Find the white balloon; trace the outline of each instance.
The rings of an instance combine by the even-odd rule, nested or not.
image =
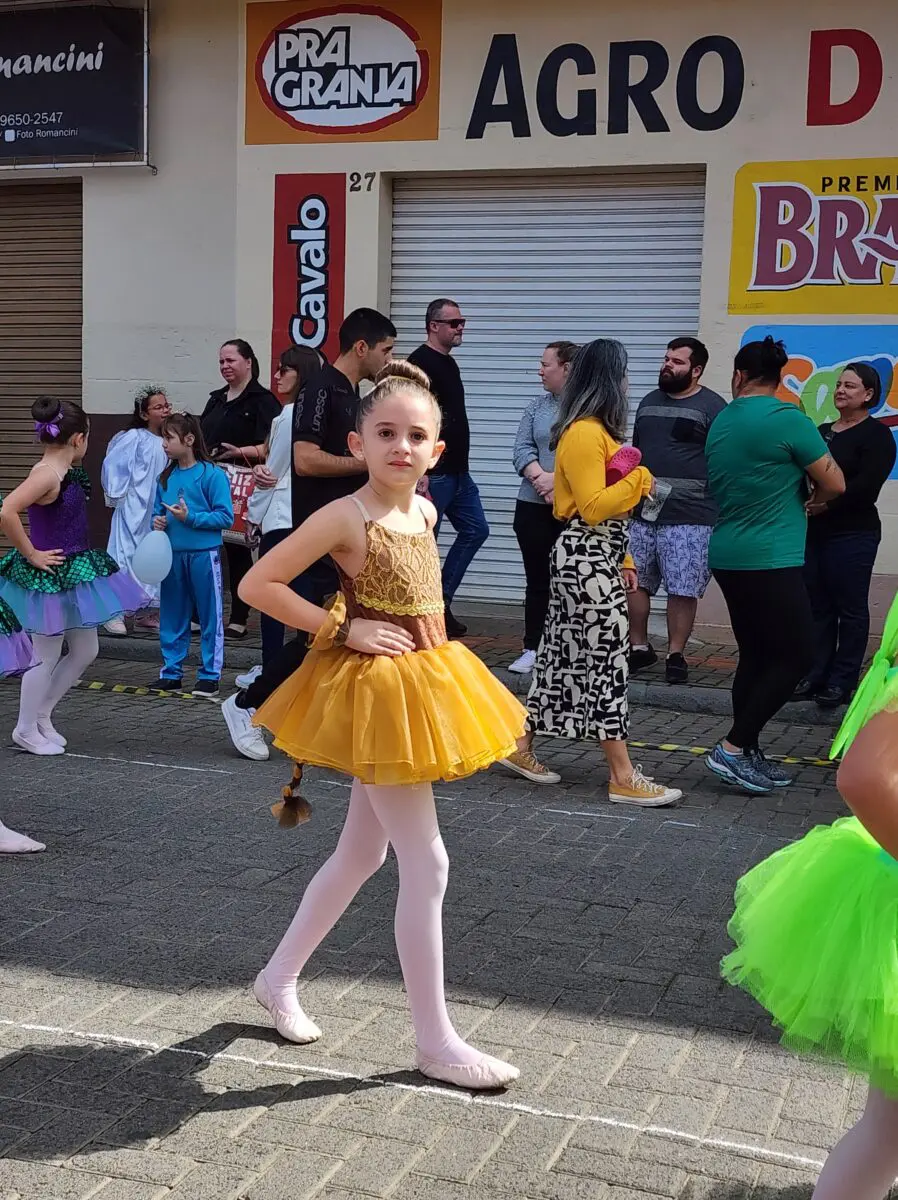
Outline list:
[[[167,534],[161,530],[152,530],[137,546],[131,562],[131,570],[138,580],[149,585],[158,585],[168,576],[172,565],[172,548]]]

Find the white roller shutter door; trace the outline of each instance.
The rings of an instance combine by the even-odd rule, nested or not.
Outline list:
[[[519,603],[524,591],[523,571],[512,522],[519,480],[510,461],[520,414],[540,388],[536,370],[543,348],[550,341],[567,338],[581,343],[603,335],[620,339],[629,351],[632,406],[654,385],[665,345],[674,336],[698,332],[704,201],[704,175],[684,172],[590,173],[396,178],[393,187],[391,315],[398,329],[397,351],[405,355],[421,342],[426,304],[439,295],[456,299],[468,321],[463,346],[456,352],[465,386],[472,433],[471,469],[481,491],[492,534],[465,577],[461,598]],[[445,530],[440,542],[451,544],[451,530]]]

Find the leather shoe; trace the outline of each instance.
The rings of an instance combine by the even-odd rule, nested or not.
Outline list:
[[[278,1007],[263,970],[254,981],[253,994],[258,1003],[269,1012],[277,1031],[284,1039],[297,1044],[309,1044],[318,1040],[322,1035],[320,1028],[299,1008],[296,1013],[289,1013]]]
[[[417,1069],[426,1077],[474,1091],[495,1090],[505,1087],[519,1077],[519,1069],[494,1057],[484,1054],[473,1064],[468,1065],[444,1063],[426,1058],[419,1053],[416,1057]]]
[[[844,690],[838,687],[827,687],[817,691],[814,698],[818,706],[825,709],[834,709],[847,702],[848,696]]]
[[[799,682],[792,693],[791,700],[795,702],[799,702],[813,698],[817,690],[817,685],[810,680],[806,678]]]

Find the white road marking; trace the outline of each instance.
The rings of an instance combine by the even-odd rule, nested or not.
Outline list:
[[[228,1053],[224,1051],[208,1054],[201,1051],[161,1045],[147,1040],[16,1021],[0,1018],[0,1025],[28,1032],[50,1034],[93,1043],[126,1046],[154,1053],[166,1052],[191,1056],[207,1062],[224,1061],[312,1076],[344,1080],[354,1080],[395,1090],[435,1096],[462,1104],[493,1109],[540,1118],[607,1127],[703,1148],[715,1149],[762,1162],[819,1170],[824,1166],[821,1160],[773,1150],[754,1144],[701,1136],[673,1128],[633,1122],[592,1114],[569,1113],[440,1086],[399,1083],[311,1065],[301,1065]]]
[[[162,763],[140,760],[130,760],[123,758],[104,756],[96,756],[67,752],[65,757],[71,759],[77,759],[108,763],[154,767],[165,770],[175,770],[201,774],[212,773],[224,775],[232,775],[236,772],[208,767],[192,767],[169,763]]]

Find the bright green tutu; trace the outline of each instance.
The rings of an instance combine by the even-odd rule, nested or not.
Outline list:
[[[871,1075],[880,1089],[898,1094],[898,862],[884,851],[855,818],[844,818],[830,827],[817,827],[798,842],[772,855],[746,874],[737,885],[735,911],[727,929],[738,947],[720,965],[725,980],[751,994],[771,1015],[787,1047],[798,1052],[819,1054]]]

